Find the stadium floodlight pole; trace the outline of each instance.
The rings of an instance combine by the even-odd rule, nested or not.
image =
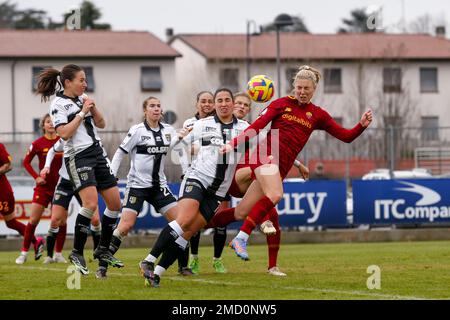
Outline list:
[[[276,28],[276,59],[277,73],[278,91],[277,93],[278,99],[281,95],[281,84],[280,67],[281,69],[280,62],[280,28],[293,25],[294,23],[291,16],[287,14],[279,14],[275,19],[274,24]]]
[[[389,147],[390,153],[389,151],[390,159],[389,163],[390,161],[389,171],[390,179],[394,179],[395,161],[395,149],[394,142],[395,144],[394,135],[394,131],[395,129],[391,123],[388,127],[389,133]]]
[[[246,77],[248,81],[250,78],[250,66],[251,62],[250,49],[250,42],[251,36],[260,35],[261,31],[254,20],[247,20],[246,23]],[[250,32],[250,27],[253,26],[253,32]]]
[[[251,62],[250,49],[250,42],[251,36],[258,35],[260,35],[261,31],[259,30],[257,25],[255,21],[253,20],[247,20],[246,23],[246,76],[247,82],[250,78],[250,66]],[[251,110],[248,116],[249,121],[252,122],[252,113]],[[253,30],[252,34],[250,31],[250,27],[253,26]]]

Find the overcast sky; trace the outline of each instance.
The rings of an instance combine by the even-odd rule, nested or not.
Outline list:
[[[257,1],[237,0],[218,1],[214,0],[129,0],[123,1],[101,0],[92,0],[102,10],[103,16],[100,22],[107,22],[111,24],[114,30],[145,30],[153,33],[162,39],[165,39],[165,28],[174,28],[175,33],[246,33],[246,20],[253,20],[259,25],[272,21],[277,14],[284,13],[302,16],[307,26],[312,33],[334,33],[341,24],[342,18],[348,17],[351,9],[371,6],[383,6],[383,24],[391,29],[401,21],[403,10],[407,22],[427,13],[436,21],[446,21],[450,12],[450,1],[446,0],[319,0],[302,1],[298,0],[261,0]],[[34,8],[45,9],[54,20],[60,20],[63,12],[80,4],[82,0],[9,0],[18,4],[19,9]]]

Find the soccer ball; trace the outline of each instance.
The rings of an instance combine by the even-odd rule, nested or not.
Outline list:
[[[265,75],[257,75],[252,77],[249,81],[247,85],[247,92],[253,101],[262,103],[269,101],[273,97],[274,93],[274,85],[272,79]]]

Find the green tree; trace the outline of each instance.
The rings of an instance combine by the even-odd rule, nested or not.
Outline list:
[[[293,22],[293,25],[289,26],[285,26],[280,28],[280,32],[302,32],[309,33],[309,31],[302,17],[300,16],[295,16],[291,15],[291,18]],[[262,26],[261,29],[262,32],[269,32],[276,31],[276,27],[273,21]]]
[[[371,33],[377,31],[374,29],[369,29],[367,21],[370,17],[366,12],[366,10],[362,8],[358,9],[351,10],[351,17],[348,19],[342,19],[343,26],[339,27],[338,32],[341,33]]]
[[[24,10],[17,12],[17,18],[14,24],[14,29],[45,29],[46,27],[47,14],[46,11],[41,10],[29,9]]]
[[[80,8],[81,16],[81,29],[88,29],[86,30],[95,29],[107,30],[111,29],[111,25],[107,23],[99,23],[97,22],[102,16],[100,8],[96,7],[95,4],[88,0],[84,0],[81,4]],[[64,14],[64,21],[66,21],[68,17],[72,15],[72,11],[68,13]],[[57,22],[55,25],[58,26]]]
[[[0,3],[0,29],[7,29],[14,28],[14,22],[16,14],[16,6],[18,5],[10,3],[9,0],[2,3]]]
[[[19,10],[16,3],[10,3],[9,0],[0,4],[0,28],[9,29],[42,29],[46,28],[47,13],[43,10],[29,9]]]

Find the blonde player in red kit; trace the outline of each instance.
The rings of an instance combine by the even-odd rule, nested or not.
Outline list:
[[[250,160],[253,180],[244,197],[237,207],[219,211],[209,223],[208,227],[223,226],[237,220],[242,220],[251,215],[256,225],[283,197],[283,187],[282,182],[314,130],[323,130],[340,140],[349,143],[358,137],[372,122],[372,111],[368,110],[362,116],[359,122],[351,129],[346,129],[340,126],[324,109],[310,102],[313,97],[321,76],[318,70],[308,66],[301,66],[294,79],[294,96],[288,96],[275,100],[264,110],[256,121],[240,135],[222,147],[221,152],[226,153],[233,151],[238,145],[243,144],[246,140],[255,136],[271,122],[271,127],[266,140],[259,143],[257,151],[252,154]],[[239,257],[245,260],[249,259],[246,246],[249,235],[241,230],[237,236],[231,241],[230,245]],[[273,132],[277,133],[276,139],[271,138]],[[278,150],[282,150],[282,155],[278,154]]]

